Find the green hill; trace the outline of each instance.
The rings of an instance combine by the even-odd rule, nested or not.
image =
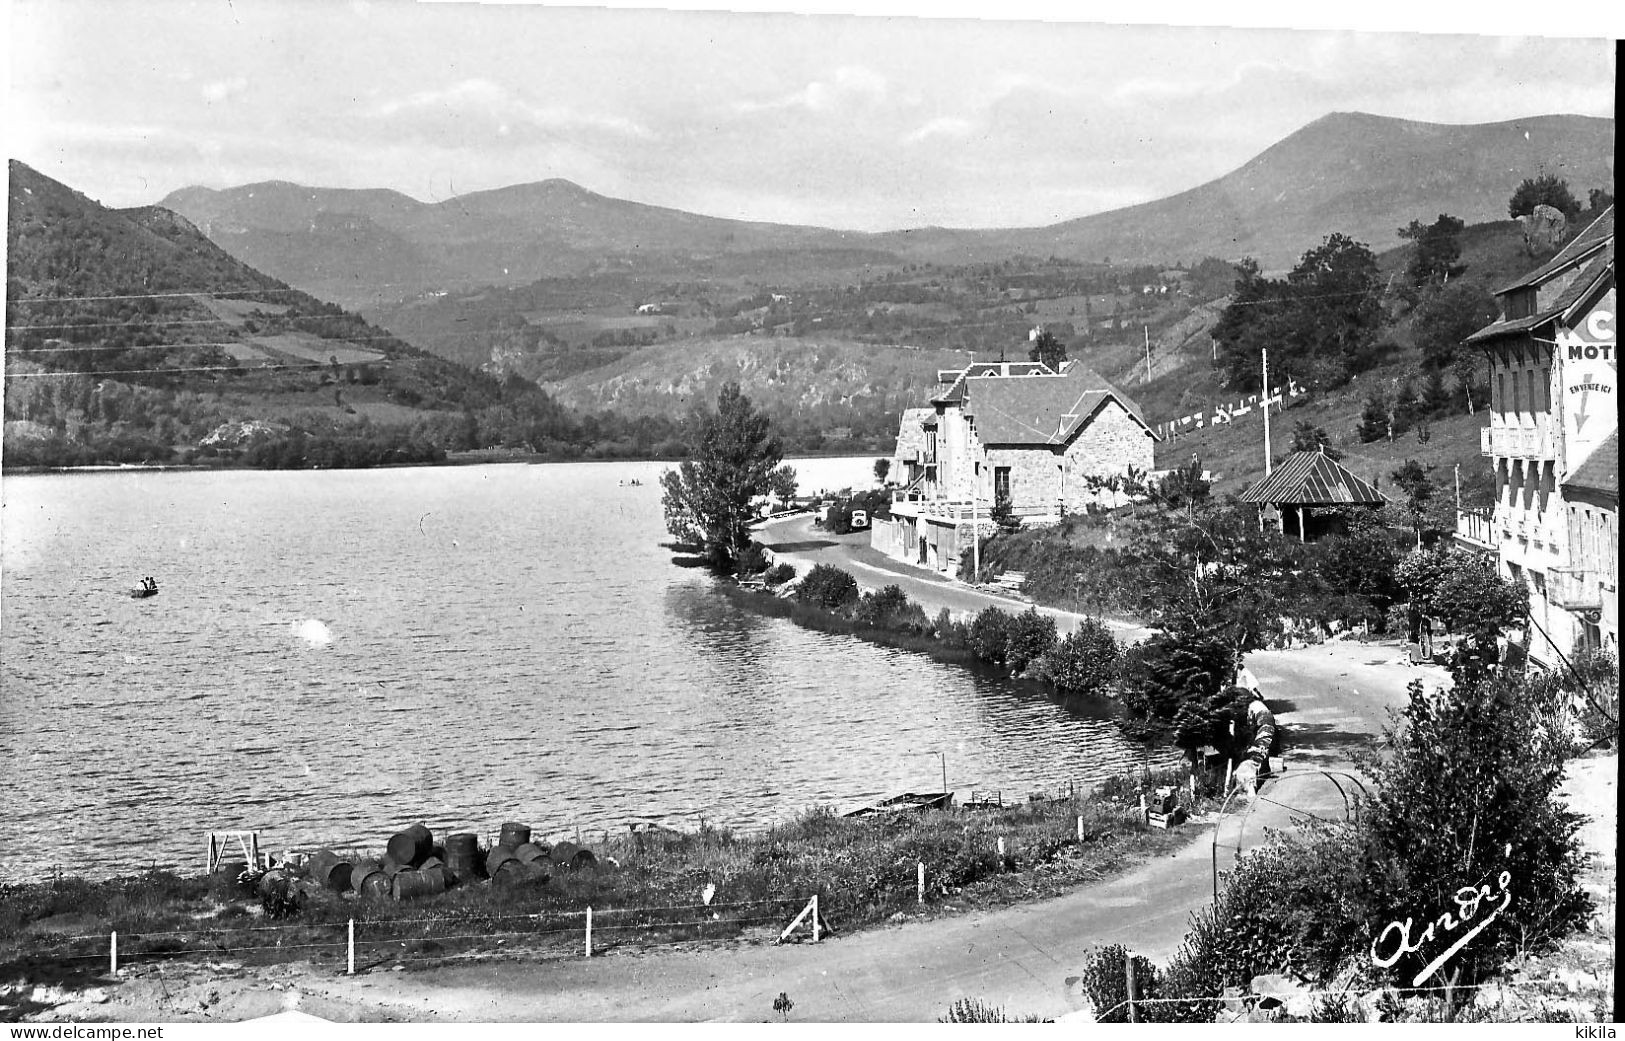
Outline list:
[[[447,450],[522,440],[580,445],[579,423],[527,380],[497,380],[411,346],[358,317],[270,278],[226,254],[183,217],[158,207],[113,211],[18,162],[9,164],[4,461],[6,466],[179,462],[263,465],[361,465],[441,459]]]

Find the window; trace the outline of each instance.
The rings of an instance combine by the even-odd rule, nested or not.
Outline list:
[[[994,467],[994,494],[995,502],[1007,501],[1011,498],[1010,483],[1010,467]]]
[[[937,431],[934,427],[925,429],[926,441],[926,461],[931,464],[937,463]]]
[[[1539,371],[1539,385],[1541,389],[1540,398],[1540,411],[1545,412],[1551,411],[1550,386],[1550,367],[1542,367]]]
[[[1508,411],[1509,402],[1507,394],[1507,375],[1504,371],[1497,374],[1497,389],[1494,407],[1496,411]]]

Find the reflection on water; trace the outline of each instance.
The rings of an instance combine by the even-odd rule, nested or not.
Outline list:
[[[0,876],[20,877],[55,866],[94,875],[161,864],[192,867],[206,830],[262,828],[267,846],[374,844],[404,822],[487,831],[506,819],[530,820],[542,835],[649,820],[684,826],[699,818],[756,827],[820,802],[846,808],[877,796],[940,784],[936,751],[947,752],[950,786],[1004,789],[1006,797],[1101,776],[1143,760],[1142,750],[1122,740],[1100,706],[1067,707],[998,679],[747,612],[717,593],[705,573],[673,566],[663,542],[657,464],[572,464],[346,472],[50,475],[5,480],[0,658],[0,769],[10,797],[0,807]],[[831,487],[862,480],[872,460],[801,462],[803,481]],[[159,577],[160,596],[132,601],[126,590],[143,574]]]

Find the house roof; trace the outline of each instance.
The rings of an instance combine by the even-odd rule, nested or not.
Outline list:
[[[978,434],[983,444],[1022,444],[1063,445],[1109,401],[1115,400],[1141,425],[1149,430],[1137,404],[1093,370],[1073,362],[1062,375],[1046,372],[1027,376],[986,376],[963,380],[958,383],[965,411],[975,417]]]
[[[1547,307],[1536,313],[1519,319],[1499,319],[1468,337],[1466,343],[1476,343],[1515,333],[1532,330],[1565,313],[1613,274],[1614,246],[1611,238],[1599,253],[1591,257],[1583,272],[1569,284],[1562,294]]]
[[[1562,482],[1565,487],[1574,487],[1611,494],[1617,498],[1618,490],[1618,434],[1617,429],[1608,435]]]
[[[932,398],[931,402],[950,404],[965,401],[964,385],[967,378],[985,379],[990,378],[1010,378],[1043,375],[1054,375],[1053,370],[1043,363],[1034,361],[1019,361],[1015,362],[974,362],[955,374],[953,369],[939,371],[939,382],[950,383],[948,389]],[[946,377],[953,373],[951,380]]]
[[[1587,254],[1595,250],[1601,242],[1613,239],[1614,223],[1614,209],[1611,204],[1589,225],[1545,263],[1514,281],[1495,291],[1495,295],[1500,295],[1545,281],[1553,273],[1575,265]]]
[[[1335,505],[1361,504],[1380,505],[1387,499],[1375,488],[1318,450],[1296,452],[1274,468],[1270,476],[1242,493],[1241,499],[1248,502],[1276,504]]]

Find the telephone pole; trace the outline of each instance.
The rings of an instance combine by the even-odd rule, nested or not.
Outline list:
[[[1266,477],[1272,473],[1272,453],[1270,436],[1269,413],[1269,399],[1270,395],[1267,362],[1267,348],[1261,348],[1261,358],[1263,385],[1261,399],[1263,410],[1264,448],[1266,471]]]
[[[1146,380],[1148,383],[1152,380],[1148,325],[1143,327],[1145,338]]]

